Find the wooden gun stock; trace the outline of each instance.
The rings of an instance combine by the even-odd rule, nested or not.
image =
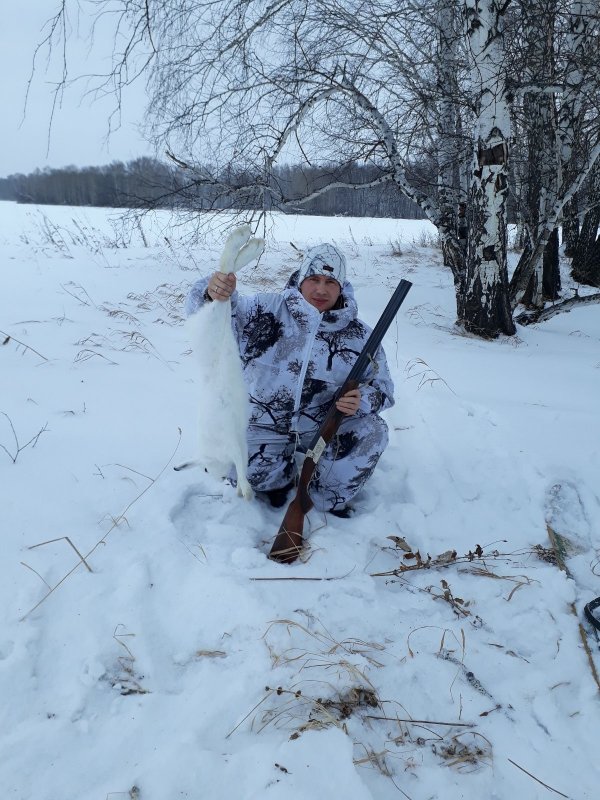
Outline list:
[[[345,415],[336,408],[336,400],[352,389],[358,388],[362,377],[373,360],[377,349],[412,285],[410,281],[403,279],[399,284],[346,379],[338,391],[324,420],[307,449],[300,473],[295,497],[289,505],[269,555],[270,559],[283,563],[292,563],[299,557],[303,543],[303,533],[304,517],[312,509],[313,504],[308,491],[310,482],[322,453],[335,435]]]

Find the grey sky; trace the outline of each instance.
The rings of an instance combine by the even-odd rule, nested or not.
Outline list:
[[[46,166],[57,167],[73,164],[80,166],[107,163],[113,160],[128,160],[151,152],[137,129],[144,107],[143,84],[127,93],[121,127],[106,140],[108,116],[114,108],[114,101],[109,98],[94,102],[84,96],[86,86],[82,83],[66,92],[62,106],[56,110],[48,151],[48,129],[52,105],[52,85],[59,75],[58,65],[46,75],[46,52],[39,54],[36,74],[30,93],[26,117],[22,122],[24,100],[35,47],[43,37],[42,26],[58,5],[58,0],[21,0],[20,3],[3,3],[0,31],[0,71],[2,86],[2,108],[0,160],[0,177],[17,172],[29,172]],[[89,54],[86,46],[72,38],[71,73],[101,70],[100,51],[110,54],[111,40],[100,31],[96,53]]]

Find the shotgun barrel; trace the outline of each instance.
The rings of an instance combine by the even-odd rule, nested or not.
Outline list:
[[[309,484],[321,455],[334,436],[345,415],[336,408],[336,400],[347,392],[359,386],[362,377],[373,360],[377,350],[412,285],[410,281],[403,279],[398,285],[347,377],[335,396],[327,415],[309,445],[301,469],[296,493],[287,510],[269,555],[270,559],[283,563],[291,563],[297,559],[302,547],[304,518],[313,506],[308,490]]]

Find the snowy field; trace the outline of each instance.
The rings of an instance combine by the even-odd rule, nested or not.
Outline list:
[[[563,797],[596,800],[600,795],[599,696],[573,611],[600,593],[600,306],[582,308],[490,343],[457,334],[451,272],[442,267],[433,229],[427,222],[338,218],[276,218],[260,265],[240,273],[242,292],[282,286],[305,246],[330,239],[346,254],[362,317],[373,325],[401,277],[415,283],[384,343],[396,385],[396,406],[386,414],[392,441],[349,521],[311,512],[308,561],[284,567],[265,558],[283,515],[256,500],[249,503],[197,468],[176,472],[172,467],[194,457],[199,393],[181,312],[189,283],[217,266],[222,235],[217,229],[203,244],[177,248],[164,219],[127,230],[112,211],[0,205],[1,288],[0,299],[0,484],[1,488],[0,779],[3,800],[248,800],[499,799]],[[577,584],[547,560],[547,522],[574,542],[569,562]],[[429,569],[398,570],[418,563],[401,546],[433,559]],[[438,555],[455,550],[457,558],[444,566]]]

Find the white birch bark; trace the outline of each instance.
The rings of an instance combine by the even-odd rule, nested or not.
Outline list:
[[[474,135],[476,145],[469,197],[469,231],[465,283],[459,315],[459,319],[467,329],[483,336],[495,336],[500,333],[513,334],[515,329],[508,299],[507,246],[508,143],[510,135],[510,119],[506,93],[504,34],[504,16],[509,2],[494,0],[464,0],[466,30],[472,55],[471,80],[476,108]]]

